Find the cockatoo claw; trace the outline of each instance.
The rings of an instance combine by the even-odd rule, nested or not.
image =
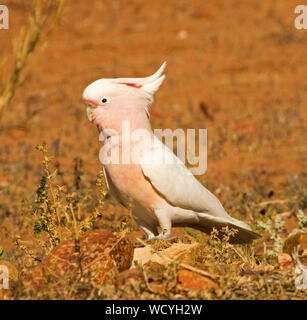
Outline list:
[[[162,232],[157,236],[152,239],[157,239],[164,240],[168,239],[171,233],[171,231],[169,230],[165,231],[167,232]]]

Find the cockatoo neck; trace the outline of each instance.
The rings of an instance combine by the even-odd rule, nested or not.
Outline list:
[[[141,108],[131,113],[129,112],[127,117],[122,117],[121,122],[121,131],[120,136],[125,135],[129,131],[133,134],[137,134],[142,132],[142,131],[150,133],[152,133],[152,130],[150,122],[147,114],[145,110],[145,108]]]
[[[120,139],[125,136],[134,134],[135,135],[141,134],[143,131],[145,134],[152,133],[151,125],[145,108],[131,108],[126,107],[124,108],[119,108],[116,113],[112,113],[100,111],[102,115],[98,120],[96,124],[97,124],[102,135],[105,139],[111,136],[118,136]]]
[[[118,118],[116,123],[111,124],[111,129],[102,129],[100,136],[100,140],[105,142],[110,150],[115,150],[114,153],[119,155],[119,163],[139,163],[141,157],[145,150],[151,145],[154,138],[153,132],[151,128],[151,125],[146,112],[144,108],[140,110],[130,110],[130,112],[123,110],[118,114]],[[124,162],[123,157],[129,159],[135,159],[131,162]]]

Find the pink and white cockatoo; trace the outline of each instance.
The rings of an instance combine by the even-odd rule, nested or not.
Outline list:
[[[219,229],[226,226],[239,230],[229,241],[233,243],[248,243],[259,237],[246,223],[235,219],[228,215],[218,199],[197,180],[186,167],[183,162],[154,135],[149,119],[149,107],[153,101],[153,95],[159,88],[165,77],[163,73],[167,62],[164,62],[157,72],[151,76],[143,78],[130,78],[100,79],[89,85],[83,92],[83,99],[87,107],[87,113],[89,120],[93,122],[103,134],[106,139],[104,143],[109,143],[110,150],[117,148],[120,154],[131,151],[139,142],[130,140],[130,150],[123,149],[123,142],[127,137],[122,136],[122,123],[129,122],[131,131],[141,131],[146,133],[143,138],[142,148],[135,148],[134,153],[135,161],[113,163],[111,162],[103,165],[109,191],[120,203],[127,207],[133,198],[132,213],[139,226],[147,235],[149,239],[165,239],[170,236],[172,227],[191,227],[209,234],[214,228]],[[174,162],[151,161],[164,157]],[[115,131],[118,139],[112,142]],[[157,227],[162,228],[159,235]]]

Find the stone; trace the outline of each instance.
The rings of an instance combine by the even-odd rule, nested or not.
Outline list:
[[[294,266],[293,265],[292,259],[290,255],[286,253],[280,253],[278,256],[278,263],[281,269],[289,269]]]
[[[135,248],[134,253],[133,261],[140,265],[144,265],[149,261],[156,262],[160,264],[169,264],[170,260],[169,259],[173,260],[177,259],[184,254],[188,252],[197,245],[197,243],[189,244],[180,243],[176,243],[165,249],[161,250],[158,254],[151,246],[147,246],[140,248]]]
[[[212,289],[216,290],[220,289],[218,285],[215,282],[208,278],[191,271],[187,270],[183,269],[185,270],[179,270],[177,274],[178,278],[178,281],[181,287],[185,290],[202,290],[207,289],[205,290]]]
[[[54,284],[59,282],[65,278],[71,282],[80,280],[82,278],[90,278],[92,284],[98,287],[107,279],[125,270],[130,268],[132,261],[134,249],[132,242],[126,236],[122,237],[117,236],[105,230],[86,231],[78,240],[67,240],[55,247],[44,259],[40,265],[36,267],[32,274],[24,279],[30,282],[35,289],[39,289],[44,287],[46,283],[50,283]]]
[[[132,268],[128,270],[126,270],[116,275],[114,283],[115,283],[115,285],[120,287],[128,285],[133,283],[134,282],[138,282],[136,283],[143,282],[144,282],[144,275],[142,271],[140,269],[136,268]]]
[[[286,253],[292,257],[294,255],[293,254],[298,257],[300,261],[303,265],[307,266],[307,233],[305,232],[300,232],[290,237],[285,241],[283,249],[283,252]]]

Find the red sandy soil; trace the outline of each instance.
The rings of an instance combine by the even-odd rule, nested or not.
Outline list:
[[[73,179],[73,159],[79,156],[83,161],[82,188],[94,188],[96,176],[101,167],[98,156],[100,146],[96,128],[87,120],[81,96],[85,87],[97,78],[130,77],[143,77],[151,74],[167,59],[166,79],[155,97],[155,102],[151,108],[151,120],[154,128],[208,128],[208,169],[205,175],[198,178],[205,183],[209,183],[213,191],[219,189],[218,194],[222,201],[234,190],[241,192],[251,190],[260,178],[266,181],[266,192],[274,190],[274,198],[282,197],[290,179],[306,174],[307,79],[306,74],[307,31],[294,29],[294,8],[300,1],[209,1],[197,0],[151,1],[135,0],[125,1],[111,0],[101,1],[67,0],[60,24],[48,38],[42,37],[47,46],[40,55],[32,57],[30,78],[18,90],[12,103],[5,111],[0,123],[4,129],[0,134],[0,216],[3,230],[0,234],[0,245],[13,248],[12,240],[15,233],[25,233],[30,231],[14,230],[15,221],[21,214],[20,204],[23,198],[33,199],[42,174],[41,157],[34,147],[45,140],[51,153],[60,164],[64,177],[69,181]],[[12,56],[12,43],[26,22],[31,6],[31,1],[4,1],[10,11],[10,30],[0,30],[0,52],[7,60],[5,71],[9,70]],[[25,125],[24,119],[34,110],[39,110]],[[115,212],[122,213],[125,209],[115,208]],[[205,110],[199,106],[203,101]]]

